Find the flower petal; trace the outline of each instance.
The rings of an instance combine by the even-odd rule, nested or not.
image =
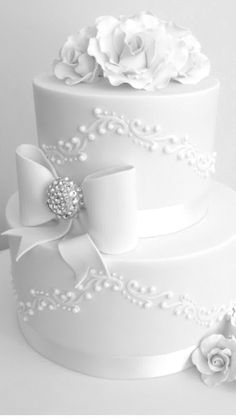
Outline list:
[[[221,334],[213,334],[203,339],[200,343],[200,349],[202,353],[206,358],[208,354],[213,348],[219,347],[218,346],[218,344],[223,342],[224,344],[225,340],[225,337]]]
[[[93,38],[91,38],[89,42],[88,49],[87,51],[90,56],[95,57],[96,60],[98,64],[100,64],[103,69],[105,68],[105,65],[108,59],[104,53],[102,53],[99,47],[99,43],[97,39]]]
[[[80,75],[82,77],[89,73],[92,73],[94,70],[96,62],[95,62],[94,58],[90,56],[86,53],[80,55],[77,68],[78,68],[78,72]]]
[[[218,372],[220,373],[215,373],[210,375],[202,374],[201,377],[204,383],[208,386],[212,387],[217,386],[222,383],[227,381],[228,379],[228,373],[222,373]]]
[[[153,73],[153,84],[155,87],[156,88],[162,88],[167,86],[169,82],[173,77],[176,73],[176,71],[172,63],[170,63],[162,62]]]
[[[99,48],[101,52],[111,59],[115,61],[116,56],[116,52],[114,49],[114,45],[113,32],[119,23],[119,20],[111,16],[103,16],[105,17],[101,17],[96,20],[97,24],[97,34],[96,38],[99,42]],[[117,36],[117,31],[116,34]]]
[[[135,71],[137,71],[141,69],[146,68],[146,58],[145,51],[142,51],[136,55],[131,55],[129,50],[128,46],[126,46],[123,51],[121,55],[120,60],[119,62],[121,66],[128,68],[132,70],[135,69]]]
[[[208,59],[205,55],[201,54],[196,55],[196,54],[189,56],[189,60],[187,64],[189,70],[185,70],[181,69],[179,73],[174,79],[179,82],[183,84],[196,84],[202,79],[208,76],[210,71],[210,63]]]
[[[231,358],[231,350],[227,349],[223,349],[215,348],[209,352],[207,357],[208,359],[208,365],[210,369],[214,372],[224,372],[228,370],[230,364]]]
[[[236,341],[232,340],[232,343],[230,348],[232,353],[231,358],[230,371],[228,380],[231,381],[232,381],[236,380]]]
[[[192,354],[191,360],[192,358],[192,363],[195,365],[199,372],[207,375],[211,375],[212,373],[212,372],[209,368],[207,360],[203,355],[199,348],[197,348]]]
[[[81,77],[77,74],[76,74],[74,70],[74,66],[71,65],[60,61],[58,61],[54,63],[54,73],[57,78],[61,80],[67,79],[68,78],[74,81],[81,79]]]

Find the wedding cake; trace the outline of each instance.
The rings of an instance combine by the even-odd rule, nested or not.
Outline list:
[[[209,59],[202,53],[200,44],[189,30],[159,19],[148,12],[130,17],[99,17],[93,26],[84,28],[66,40],[53,64],[53,73],[36,76],[33,84],[39,147],[25,144],[16,149],[18,191],[9,201],[6,212],[12,264],[13,285],[17,301],[20,328],[29,344],[46,357],[66,367],[87,374],[110,378],[145,378],[175,373],[193,365],[199,370],[205,383],[212,385],[236,379],[236,341],[234,336],[236,297],[236,215],[236,194],[229,188],[212,180],[216,159],[214,136],[219,86],[219,81],[210,74]]]

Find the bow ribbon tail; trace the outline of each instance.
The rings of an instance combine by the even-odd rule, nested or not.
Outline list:
[[[82,282],[87,276],[90,270],[93,269],[97,272],[101,272],[109,277],[110,275],[109,271],[105,262],[100,252],[93,241],[88,234],[84,234],[70,238],[65,238],[59,242],[58,246],[60,254],[64,260],[72,269],[76,276],[80,280],[78,284]]]
[[[37,246],[43,244],[60,239],[68,233],[71,227],[72,221],[60,222],[52,221],[46,224],[36,227],[21,227],[5,231],[2,235],[17,237],[21,238],[20,239],[17,250],[16,261],[19,261],[22,256]]]

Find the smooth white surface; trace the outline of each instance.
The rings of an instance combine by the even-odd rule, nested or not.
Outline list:
[[[3,251],[0,255],[0,368],[0,414],[236,414],[236,406],[235,397],[236,383],[223,385],[214,389],[210,389],[203,385],[196,371],[192,369],[172,376],[153,379],[129,381],[113,381],[85,376],[65,369],[45,359],[32,350],[23,339],[17,324],[15,312],[15,305],[10,286],[10,263],[8,251]]]
[[[233,187],[236,187],[236,175],[235,166],[236,144],[235,138],[236,130],[235,118],[236,96],[236,86],[235,82],[236,66],[234,43],[236,27],[235,22],[235,0],[206,0],[134,0],[127,2],[127,0],[101,0],[97,1],[67,0],[0,0],[0,34],[2,42],[1,76],[0,80],[1,88],[0,107],[1,111],[0,140],[0,230],[5,229],[4,218],[4,207],[9,197],[16,188],[15,155],[15,146],[21,143],[28,142],[36,143],[36,135],[32,91],[32,78],[38,73],[51,70],[51,63],[58,50],[68,35],[76,32],[78,28],[90,23],[99,15],[111,14],[115,15],[132,13],[142,10],[151,10],[162,18],[172,19],[181,25],[190,27],[203,46],[204,51],[210,58],[213,73],[221,80],[221,90],[216,134],[218,155],[217,172],[217,178]]]

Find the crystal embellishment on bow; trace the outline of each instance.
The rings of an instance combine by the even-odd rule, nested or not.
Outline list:
[[[48,197],[47,204],[50,210],[55,214],[57,218],[61,218],[66,219],[75,217],[78,213],[81,208],[84,204],[83,197],[82,188],[73,181],[67,177],[57,177],[49,186],[47,192]]]

